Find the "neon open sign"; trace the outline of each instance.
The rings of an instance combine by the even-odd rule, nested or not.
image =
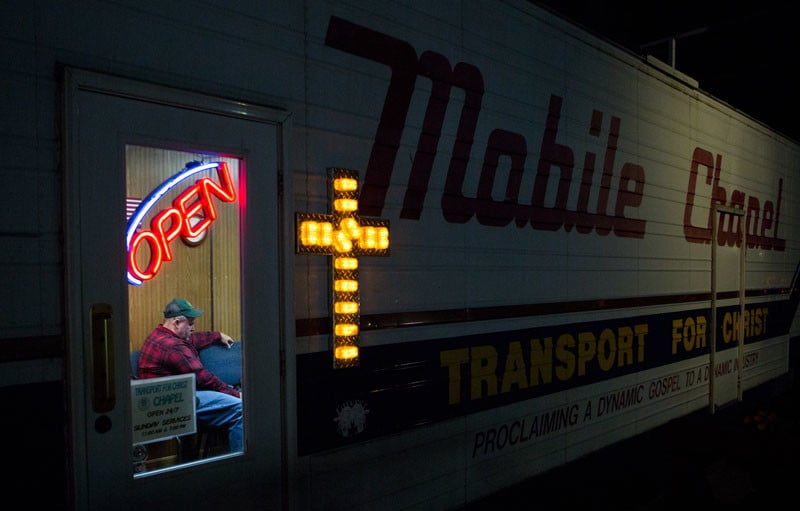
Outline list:
[[[197,238],[204,235],[218,215],[213,199],[215,197],[224,202],[234,202],[236,198],[236,191],[226,162],[217,162],[202,164],[196,162],[160,185],[140,204],[128,221],[126,235],[126,243],[128,259],[127,279],[129,283],[137,286],[155,277],[165,262],[173,260],[173,254],[170,245],[179,235],[188,238]],[[217,170],[219,184],[207,176],[199,179],[174,199],[171,205],[153,216],[149,224],[149,229],[138,229],[144,218],[167,192],[194,175],[215,169]],[[138,257],[146,246],[149,251],[149,257]],[[147,264],[139,264],[141,259],[145,260]]]

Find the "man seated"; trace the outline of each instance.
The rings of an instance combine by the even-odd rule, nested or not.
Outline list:
[[[204,312],[195,308],[185,298],[176,298],[167,304],[164,310],[164,322],[156,327],[148,336],[141,348],[138,363],[138,377],[142,379],[191,373],[195,373],[197,403],[196,414],[198,423],[208,427],[227,429],[230,451],[243,451],[242,405],[241,394],[237,389],[223,381],[216,375],[205,368],[199,356],[200,351],[216,342],[230,348],[234,341],[230,336],[221,332],[194,332],[194,320]]]

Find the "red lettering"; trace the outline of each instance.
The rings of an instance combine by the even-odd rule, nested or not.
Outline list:
[[[207,177],[198,180],[173,200],[172,207],[163,210],[154,216],[150,222],[150,229],[137,232],[132,236],[128,252],[128,272],[136,279],[143,281],[151,280],[160,270],[164,261],[171,261],[173,257],[170,245],[180,234],[186,237],[197,237],[210,228],[217,215],[217,210],[212,197],[216,197],[225,202],[235,202],[236,192],[226,162],[219,162],[217,169],[220,185]],[[140,257],[149,261],[143,269],[139,262],[139,250],[144,244],[149,247],[149,258]],[[193,227],[191,220],[195,218],[200,219]]]
[[[174,208],[168,208],[156,215],[151,222],[151,228],[157,235],[160,251],[164,260],[168,261],[172,261],[172,252],[169,246],[172,241],[180,234],[183,222],[183,218],[180,212]],[[167,222],[172,222],[168,225],[167,226]]]
[[[556,143],[563,99],[552,94],[550,100],[540,152],[539,162],[533,190],[532,202],[533,212],[531,223],[535,229],[554,231],[559,229],[564,224],[564,217],[574,165],[574,158],[572,150],[567,146]],[[550,170],[553,166],[558,167],[560,174],[554,208],[543,206],[549,181]]]
[[[589,233],[593,230],[594,222],[593,215],[588,213],[589,200],[591,192],[596,161],[596,155],[592,152],[587,151],[584,157],[584,167],[579,192],[578,200],[576,210],[571,219],[568,219],[565,225],[565,230],[569,232],[574,224],[577,232],[583,234]],[[590,121],[589,134],[595,137],[599,137],[602,130],[602,123],[603,115],[601,111],[593,110]]]
[[[494,130],[490,135],[478,188],[476,204],[476,218],[481,225],[498,226],[504,226],[509,224],[516,214],[518,199],[527,151],[525,138],[518,134],[502,130]],[[503,201],[494,201],[491,195],[500,159],[505,155],[511,160],[511,168]]]
[[[427,192],[430,177],[440,138],[451,90],[451,71],[449,63],[446,58],[435,52],[427,51],[422,54],[419,64],[421,75],[432,79],[431,90],[419,140],[412,166],[402,209],[400,213],[400,218],[419,219]]]
[[[427,192],[452,88],[456,87],[464,90],[464,99],[441,201],[442,216],[450,223],[467,223],[474,215],[482,225],[505,227],[513,218],[518,228],[530,224],[535,229],[553,231],[563,228],[569,232],[575,224],[579,233],[585,234],[596,228],[598,234],[606,235],[613,230],[616,236],[644,238],[645,221],[624,216],[628,210],[640,207],[645,183],[645,169],[631,163],[624,163],[619,177],[617,202],[612,216],[608,211],[621,121],[616,117],[611,117],[595,215],[588,212],[596,155],[586,152],[576,212],[567,209],[574,168],[573,148],[557,141],[563,98],[553,95],[550,100],[530,204],[519,204],[519,196],[527,153],[527,142],[521,134],[501,129],[494,129],[489,136],[475,198],[466,196],[463,190],[484,93],[483,77],[476,67],[461,61],[451,68],[448,58],[428,50],[418,59],[412,46],[406,42],[332,16],[326,36],[326,45],[390,67],[391,76],[360,195],[360,211],[366,216],[381,216],[417,77],[429,78],[432,83],[415,157],[411,168],[400,217],[419,220]],[[492,196],[498,166],[507,159],[511,162],[504,198],[495,200]],[[554,206],[545,205],[552,167],[559,169]],[[589,133],[595,137],[600,135],[603,113],[594,110]]]
[[[465,97],[457,130],[456,140],[453,147],[451,160],[447,175],[444,192],[441,199],[442,213],[446,221],[454,223],[465,223],[471,218],[474,212],[474,202],[464,197],[462,189],[482,102],[484,91],[483,79],[478,69],[468,64],[460,63],[455,66],[453,74],[454,80],[458,80],[457,84],[465,90]]]
[[[133,276],[142,281],[146,281],[152,279],[158,272],[161,266],[163,259],[159,239],[150,231],[143,231],[136,234],[131,241],[131,246],[128,253],[128,270]],[[143,241],[148,244],[150,251],[149,263],[144,270],[140,268],[136,260],[136,256],[139,252],[139,248]]]
[[[387,65],[392,71],[390,82],[366,172],[359,202],[360,214],[364,216],[381,216],[390,179],[415,84],[418,71],[416,53],[409,43],[332,16],[330,20],[326,37],[326,44],[331,47]]]
[[[614,226],[614,231],[617,236],[624,237],[644,238],[645,222],[642,220],[625,218],[625,207],[640,207],[643,197],[645,180],[644,169],[640,166],[629,163],[626,163],[621,170],[615,213],[616,220]],[[633,183],[634,189],[629,191],[629,183]]]
[[[778,222],[782,197],[782,179],[778,179],[777,202],[777,212],[772,201],[763,201],[763,209],[759,208],[762,201],[758,197],[750,196],[739,190],[734,190],[731,194],[731,201],[727,204],[727,190],[719,185],[722,171],[722,155],[715,155],[697,146],[693,152],[684,211],[684,237],[688,242],[708,244],[711,240],[713,223],[713,204],[718,204],[741,208],[747,208],[744,223],[742,217],[720,212],[717,242],[718,246],[739,246],[742,238],[740,234],[744,228],[744,237],[749,248],[758,248],[781,251],[785,250],[786,241],[778,236]],[[697,190],[697,177],[700,167],[706,167],[705,184],[711,188],[707,226],[701,227],[693,224],[692,220]],[[766,234],[771,228],[772,236]]]

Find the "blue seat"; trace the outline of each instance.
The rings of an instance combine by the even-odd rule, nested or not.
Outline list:
[[[140,354],[140,350],[132,351],[130,355],[131,373],[131,379],[138,379],[138,362]]]
[[[240,388],[242,381],[242,342],[234,342],[230,349],[220,344],[213,344],[199,351],[200,358],[206,369],[213,373],[227,384]]]
[[[199,356],[205,368],[226,383],[240,390],[242,381],[242,347],[241,342],[236,342],[229,348],[216,343],[199,351]],[[199,448],[200,458],[208,455],[209,451],[218,453],[227,452],[227,439],[222,430],[209,430],[207,434],[203,435]]]
[[[225,382],[238,388],[241,386],[242,374],[242,348],[240,342],[235,342],[230,349],[220,344],[214,344],[200,351],[200,358],[206,368]],[[138,362],[140,351],[136,350],[130,354],[131,374],[131,379],[138,379]]]

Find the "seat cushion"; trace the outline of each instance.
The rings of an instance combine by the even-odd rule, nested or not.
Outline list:
[[[240,342],[234,342],[231,348],[227,348],[219,344],[213,344],[203,349],[199,352],[200,358],[206,368],[222,380],[230,385],[240,386],[242,377],[242,348]]]

